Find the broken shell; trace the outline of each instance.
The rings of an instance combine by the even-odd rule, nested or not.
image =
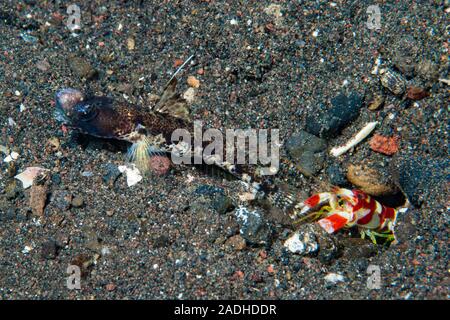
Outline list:
[[[133,165],[129,166],[123,165],[122,166],[118,166],[118,170],[122,173],[125,173],[128,187],[130,187],[136,184],[142,180],[143,178],[138,168],[137,168]]]
[[[335,284],[339,282],[344,282],[345,280],[345,279],[342,275],[335,273],[329,273],[324,277],[325,281],[329,282],[333,284]]]
[[[375,128],[378,123],[376,120],[375,122],[371,122],[366,124],[362,129],[343,146],[335,147],[331,149],[330,154],[336,157],[337,157],[343,154],[358,144],[368,136]]]
[[[15,176],[15,178],[21,181],[23,185],[23,188],[26,189],[32,185],[33,184],[33,180],[41,173],[49,171],[50,170],[38,167],[28,167],[21,173]]]
[[[308,230],[303,233],[299,230],[298,230],[285,241],[284,246],[290,251],[297,254],[304,255],[318,251],[319,247],[315,234],[312,230]]]
[[[7,157],[3,159],[4,162],[9,163],[9,162],[17,160],[19,158],[19,154],[18,153],[13,151],[14,152],[10,152],[12,153],[7,156]]]
[[[195,101],[196,89],[191,87],[192,88],[189,88],[184,92],[183,97],[187,102],[187,103],[191,104]]]
[[[380,71],[380,81],[383,86],[396,95],[400,95],[404,93],[405,89],[406,80],[403,77],[403,76],[389,69],[384,69]]]
[[[135,49],[135,39],[131,37],[127,39],[127,46],[128,50],[132,51],[133,50]]]

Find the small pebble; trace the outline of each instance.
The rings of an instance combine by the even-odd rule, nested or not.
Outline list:
[[[239,235],[235,235],[226,240],[225,245],[232,247],[234,250],[239,251],[240,251],[246,248],[246,243],[245,239],[241,236]]]
[[[75,196],[72,200],[72,207],[78,208],[83,206],[84,203],[83,198],[82,198],[79,196]]]
[[[44,215],[44,210],[46,203],[48,190],[46,185],[34,185],[31,187],[30,198],[30,204],[29,204],[32,210],[33,214],[40,217]]]
[[[127,39],[127,46],[128,50],[132,51],[133,50],[135,49],[135,39],[131,37]]]
[[[388,155],[392,155],[396,153],[397,152],[399,148],[398,143],[399,145],[399,137],[395,136],[391,137],[386,137],[379,134],[375,134],[370,141],[369,144],[372,150],[381,153]]]
[[[412,100],[420,100],[425,98],[429,96],[431,94],[424,89],[419,87],[411,86],[407,88],[407,97]]]
[[[168,173],[172,163],[170,159],[166,156],[161,156],[158,155],[150,157],[150,167],[152,172],[158,175],[165,175]]]
[[[199,88],[200,84],[200,81],[196,78],[193,76],[189,76],[187,79],[187,83],[190,87],[195,88]]]
[[[393,194],[397,191],[397,189],[390,180],[390,174],[386,173],[386,168],[380,166],[365,164],[360,164],[356,165],[350,164],[347,169],[347,179],[353,184],[359,188],[364,192],[370,195],[377,196]]]
[[[54,240],[50,240],[43,243],[41,249],[41,256],[43,259],[52,260],[56,258],[58,254],[59,248],[59,247],[56,241]]]
[[[36,68],[39,69],[41,71],[45,72],[49,70],[50,69],[50,65],[48,61],[45,59],[43,60],[42,60],[38,62],[37,61]]]
[[[71,56],[68,60],[69,64],[70,67],[75,74],[82,78],[89,79],[90,79],[94,78],[97,74],[97,70],[94,68],[92,66],[85,58],[75,56]]]
[[[344,282],[344,277],[342,275],[334,273],[328,273],[325,277],[324,279],[328,282],[335,284],[339,282]]]
[[[106,290],[109,291],[114,291],[116,289],[116,285],[114,283],[110,283],[106,285]]]

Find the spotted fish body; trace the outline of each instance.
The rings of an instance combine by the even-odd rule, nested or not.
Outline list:
[[[189,129],[191,126],[188,121],[170,115],[157,112],[150,112],[136,106],[123,101],[119,101],[104,97],[94,97],[86,98],[79,92],[72,89],[63,89],[56,94],[56,118],[65,124],[69,127],[76,129],[86,134],[102,138],[108,138],[124,140],[134,143],[144,134],[154,136],[161,135],[169,143],[173,131],[178,128],[184,128]],[[76,99],[72,99],[67,96],[76,95]]]
[[[56,95],[56,108],[55,115],[58,120],[67,126],[86,134],[102,138],[124,140],[132,143],[128,153],[129,159],[135,163],[141,171],[147,171],[150,157],[155,154],[169,153],[173,150],[172,133],[177,129],[185,129],[193,136],[193,122],[188,117],[187,102],[175,93],[176,80],[174,79],[167,87],[153,110],[147,110],[123,101],[118,101],[104,97],[85,97],[80,91],[72,89],[62,89]],[[237,166],[224,162],[219,163],[215,162],[215,166],[250,185],[258,191],[262,187],[254,181],[261,179],[256,177],[255,168],[245,165]]]

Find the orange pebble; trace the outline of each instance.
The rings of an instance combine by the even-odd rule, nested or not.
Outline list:
[[[386,137],[379,134],[375,134],[370,141],[369,144],[372,150],[381,153],[388,155],[392,155],[396,153],[398,150],[398,144],[399,138],[396,136],[390,137]]]
[[[174,66],[175,68],[181,66],[183,64],[183,60],[181,59],[175,59],[174,64]]]
[[[198,88],[200,85],[200,81],[196,78],[193,76],[189,76],[187,79],[187,84],[192,87],[194,88]]]

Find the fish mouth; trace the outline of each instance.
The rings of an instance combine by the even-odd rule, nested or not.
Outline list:
[[[71,122],[69,118],[64,111],[64,110],[58,107],[55,110],[54,108],[53,114],[54,118],[60,123],[63,124],[70,125],[70,121]]]

